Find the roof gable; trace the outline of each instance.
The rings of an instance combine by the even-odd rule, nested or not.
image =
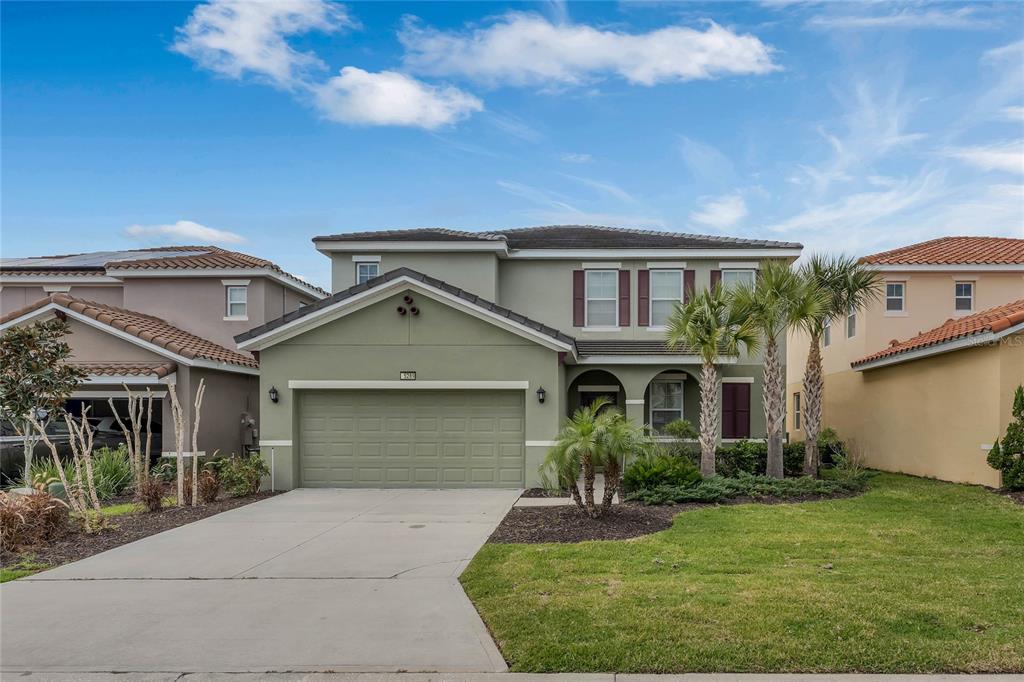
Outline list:
[[[330,297],[299,309],[235,337],[240,348],[260,349],[298,335],[376,302],[406,287],[419,291],[430,297],[467,312],[477,317],[555,350],[575,352],[575,342],[573,338],[555,329],[447,283],[407,268],[400,268],[337,293]]]

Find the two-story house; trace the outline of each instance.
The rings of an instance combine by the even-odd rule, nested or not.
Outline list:
[[[205,449],[239,453],[255,439],[258,422],[258,362],[251,353],[237,348],[233,336],[325,297],[327,293],[287,273],[270,261],[212,246],[177,246],[0,260],[0,330],[59,315],[70,321],[72,360],[89,374],[68,408],[77,413],[80,402],[89,405],[98,424],[113,416],[107,398],[115,398],[115,406],[125,406],[123,383],[138,391],[154,391],[154,429],[164,449],[173,449],[174,439],[167,385],[174,385],[185,412],[185,425],[190,435],[195,392],[201,378],[207,383],[200,437]]]
[[[276,488],[303,486],[538,486],[538,469],[564,419],[581,404],[606,395],[630,418],[658,429],[677,418],[697,419],[699,359],[686,350],[671,351],[665,347],[665,323],[673,308],[695,291],[721,283],[752,282],[764,259],[796,260],[802,250],[800,244],[588,226],[551,226],[481,233],[431,229],[352,233],[316,237],[313,244],[332,261],[333,295],[236,337],[240,349],[258,352],[260,359],[264,455],[273,461]],[[764,437],[761,357],[722,357],[722,440]]]
[[[852,440],[870,466],[955,481],[999,486],[998,474],[984,462],[989,448],[1008,422],[1014,387],[1024,382],[1024,342],[1020,341],[1021,322],[1016,311],[1024,306],[1024,239],[981,237],[945,237],[862,257],[861,262],[876,270],[881,278],[881,296],[861,311],[852,313],[825,331],[822,353],[825,387],[822,424],[835,428],[840,436]],[[788,432],[797,441],[804,437],[802,414],[803,376],[808,350],[808,336],[800,331],[790,331],[788,347]]]

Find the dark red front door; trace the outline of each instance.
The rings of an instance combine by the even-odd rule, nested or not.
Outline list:
[[[746,383],[723,383],[722,388],[722,438],[736,439],[741,438],[750,438],[750,405],[751,385]]]

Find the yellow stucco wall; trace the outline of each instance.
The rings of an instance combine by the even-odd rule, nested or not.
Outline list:
[[[1016,386],[1024,383],[1024,333],[1003,338],[999,345],[959,350],[864,372],[847,371],[828,374],[825,379],[824,425],[832,427],[859,452],[869,467],[952,481],[996,486],[1000,484],[998,473],[986,465],[987,447],[1004,432],[1010,418],[1010,407]],[[792,394],[802,390],[797,383],[790,383],[788,391],[789,409],[792,414]],[[794,431],[790,413],[791,438],[802,439],[803,431]]]

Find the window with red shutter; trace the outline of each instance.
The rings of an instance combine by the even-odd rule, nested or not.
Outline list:
[[[581,327],[585,326],[585,271],[581,270],[574,270],[572,279],[573,321],[573,327]]]
[[[650,270],[643,269],[638,271],[637,281],[638,281],[638,318],[637,325],[643,327],[649,326],[650,290]]]
[[[619,325],[624,327],[630,325],[630,310],[631,306],[630,293],[630,272],[627,270],[619,270],[619,280],[618,293],[619,297],[618,308],[618,321]]]

